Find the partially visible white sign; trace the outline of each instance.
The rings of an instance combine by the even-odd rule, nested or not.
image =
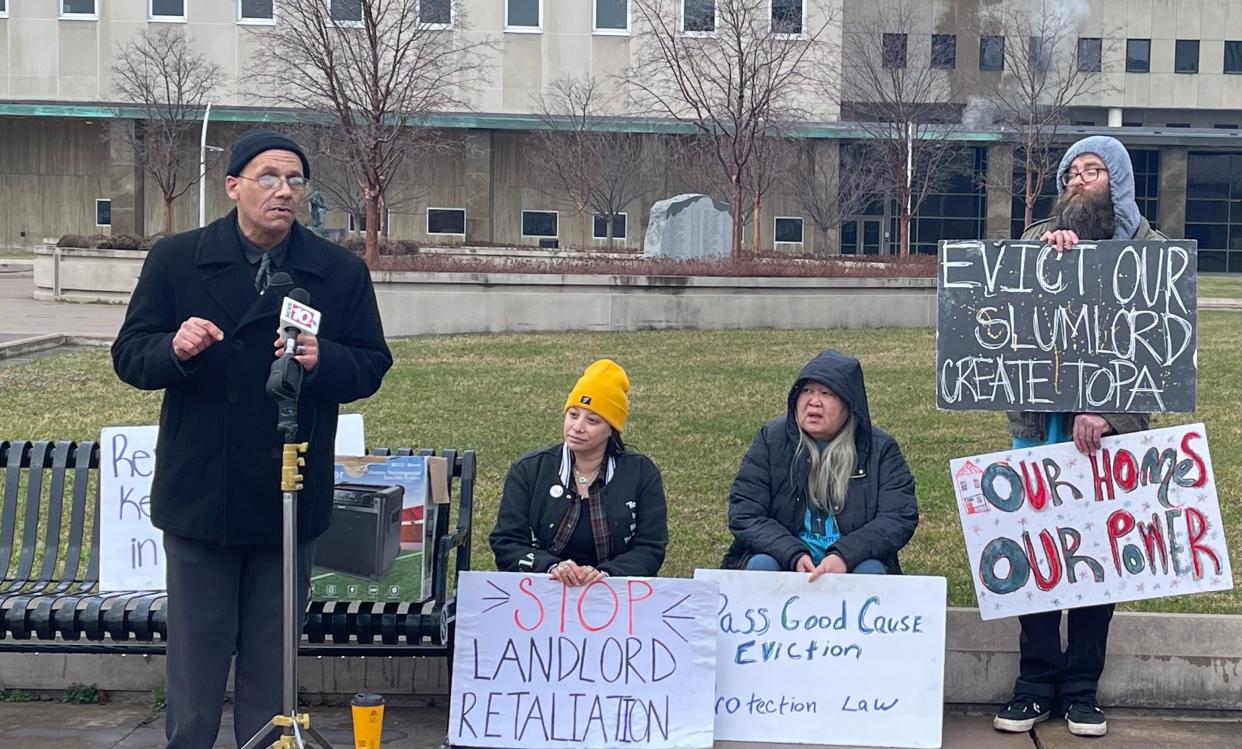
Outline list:
[[[166,589],[164,552],[161,533],[150,521],[150,494],[155,465],[155,456],[158,426],[106,427],[101,431],[99,525],[100,592],[141,591],[160,591]],[[335,448],[338,455],[362,455],[365,450],[363,420],[361,415],[351,414],[339,417]]]

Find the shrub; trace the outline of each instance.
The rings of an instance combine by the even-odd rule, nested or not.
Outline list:
[[[101,700],[101,692],[94,683],[87,685],[79,683],[69,684],[64,690],[61,701],[67,704],[98,704]]]

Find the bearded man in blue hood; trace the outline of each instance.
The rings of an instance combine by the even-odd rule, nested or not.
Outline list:
[[[1072,609],[1068,615],[1068,648],[1063,652],[1060,639],[1061,610],[1020,616],[1020,671],[1011,700],[994,717],[994,728],[1008,732],[1026,732],[1055,711],[1066,719],[1069,732],[1082,736],[1103,736],[1107,731],[1107,722],[1097,700],[1097,686],[1104,667],[1107,635],[1114,608],[1113,604]],[[1127,149],[1113,137],[1093,136],[1076,142],[1063,156],[1057,174],[1058,197],[1052,217],[1027,228],[1021,239],[1039,240],[1061,252],[1077,245],[1080,240],[1166,240],[1141,214],[1135,200],[1133,165]],[[1071,441],[1082,454],[1091,456],[1099,449],[1102,436],[1145,430],[1149,425],[1148,414],[1011,412],[1007,416],[1014,449]]]
[[[735,538],[721,565],[728,569],[806,572],[812,580],[827,573],[899,574],[898,551],[910,540],[918,523],[914,480],[895,440],[871,423],[862,369],[856,358],[826,349],[805,366],[788,393],[786,414],[768,422],[759,430],[742,460],[729,497],[729,526]]]

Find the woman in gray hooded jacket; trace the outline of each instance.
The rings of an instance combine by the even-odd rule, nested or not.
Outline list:
[[[735,539],[721,566],[734,569],[804,571],[815,577],[832,572],[901,573],[897,552],[912,538],[918,517],[914,480],[894,438],[871,424],[861,365],[853,357],[827,349],[806,365],[789,391],[786,414],[766,423],[757,433],[740,466],[729,497],[729,526]]]

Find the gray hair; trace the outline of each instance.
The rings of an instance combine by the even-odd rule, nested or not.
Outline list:
[[[855,440],[856,422],[852,413],[843,426],[822,451],[816,441],[800,428],[800,440],[795,451],[794,460],[796,466],[804,455],[808,455],[810,466],[807,481],[807,500],[817,508],[835,516],[843,509],[857,459],[857,450]]]

